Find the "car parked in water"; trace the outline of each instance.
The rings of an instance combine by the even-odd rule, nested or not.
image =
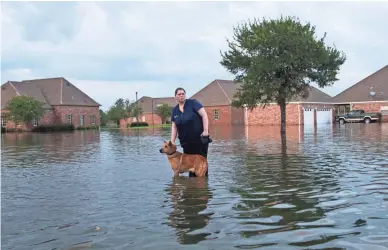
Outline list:
[[[363,110],[361,109],[359,110],[353,110],[349,112],[342,115],[336,115],[335,117],[335,121],[340,123],[341,124],[348,123],[363,122],[367,124],[374,122],[379,121],[382,115],[378,112],[371,112],[367,113]]]

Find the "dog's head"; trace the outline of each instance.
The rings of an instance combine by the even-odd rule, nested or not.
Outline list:
[[[160,148],[159,152],[162,153],[168,154],[172,154],[176,152],[177,148],[176,145],[172,144],[170,140],[169,142],[164,141],[162,148]]]

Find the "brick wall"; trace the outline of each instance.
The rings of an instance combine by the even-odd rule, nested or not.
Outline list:
[[[381,108],[385,106],[388,106],[388,102],[371,102],[369,103],[352,103],[351,105],[351,109],[354,110],[361,109],[365,111],[366,112],[381,112]],[[382,122],[388,122],[388,115],[383,115],[382,118]]]
[[[251,111],[248,108],[247,112],[247,119],[248,125],[279,125],[281,121],[280,114],[280,107],[274,103],[263,108],[261,107],[257,107]],[[299,108],[298,104],[288,104],[286,107],[286,123],[294,125],[296,124],[300,124],[299,117]]]
[[[11,120],[7,120],[6,125],[5,127],[8,129],[12,129],[16,128],[24,130],[28,130],[34,127],[33,122],[32,122],[25,124],[24,123],[16,124],[12,121]],[[39,121],[39,124],[45,125],[54,123],[53,122],[54,114],[53,110],[46,110],[45,112]],[[8,112],[6,111],[2,111],[2,113],[4,112]]]
[[[244,116],[245,116],[244,112],[244,108],[239,108],[231,107],[231,123],[234,124],[245,124],[245,121]]]
[[[139,116],[139,121],[142,122],[146,122],[150,125],[154,125],[152,124],[158,125],[162,124],[162,120],[159,115],[150,113],[146,113]],[[124,119],[120,119],[120,127],[124,127],[123,128],[127,127],[127,124],[129,124],[135,121],[136,121],[136,117],[129,117],[131,118]],[[170,119],[170,117],[168,117],[168,122]]]
[[[64,124],[68,123],[67,115],[69,114],[73,117],[71,117],[72,123],[76,127],[80,126],[80,119],[81,115],[84,115],[84,126],[93,125],[91,120],[89,116],[94,115],[95,117],[95,123],[94,125],[100,125],[100,120],[99,107],[92,107],[70,106],[53,106],[53,119],[55,124]]]
[[[388,102],[372,102],[368,103],[352,103],[351,105],[351,109],[353,110],[362,109],[366,112],[381,112],[381,108],[384,106],[388,106]]]
[[[222,106],[206,106],[204,107],[208,116],[209,122],[209,126],[212,125],[226,125],[231,123],[232,115],[232,111],[230,106],[228,105],[224,105]],[[218,117],[217,118],[216,113],[218,113]]]
[[[72,122],[75,127],[80,126],[80,116],[84,114],[84,125],[88,126],[89,125],[93,125],[91,122],[90,116],[93,115],[95,116],[95,125],[100,125],[99,107],[90,107],[68,106],[53,106],[53,110],[47,110],[44,114],[39,121],[39,125],[46,125],[61,124],[68,123],[67,117],[68,113],[72,115]],[[32,122],[25,124],[21,124],[17,125],[11,121],[7,121],[6,129],[19,128],[23,130],[28,130],[34,127]]]
[[[271,104],[264,108],[260,107],[256,107],[255,109],[251,111],[248,109],[246,112],[247,117],[246,119],[247,125],[280,125],[281,121],[280,112],[280,107],[276,104]],[[334,106],[330,104],[317,104],[311,103],[295,104],[293,103],[286,106],[286,124],[291,125],[296,125],[303,124],[304,118],[303,112],[303,108],[310,108],[314,109],[325,108],[331,108]],[[333,115],[334,117],[334,110]]]

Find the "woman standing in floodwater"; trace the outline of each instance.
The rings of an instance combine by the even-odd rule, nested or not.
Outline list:
[[[172,110],[171,117],[172,128],[171,131],[171,142],[175,144],[177,134],[184,153],[189,154],[200,154],[207,158],[208,146],[211,141],[208,132],[208,116],[202,104],[194,99],[186,99],[186,91],[182,88],[177,88],[175,91],[175,98],[178,103]],[[195,176],[195,174],[190,172],[188,176]],[[208,171],[205,175],[208,176]]]

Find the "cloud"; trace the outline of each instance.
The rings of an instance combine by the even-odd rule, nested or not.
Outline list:
[[[232,38],[234,26],[243,21],[255,18],[268,17],[275,18],[281,15],[293,15],[316,26],[319,37],[327,31],[327,41],[345,52],[348,58],[339,75],[340,81],[324,91],[332,95],[336,94],[387,64],[388,52],[385,45],[388,38],[388,31],[384,26],[388,21],[388,2],[113,2],[36,2],[3,2],[1,18],[2,31],[1,42],[2,65],[1,69],[2,81],[62,76],[68,79],[107,108],[118,98],[134,98],[134,93],[139,90],[139,95],[162,96],[171,96],[175,88],[179,86],[185,87],[189,94],[193,94],[214,79],[234,79],[220,64],[220,50],[226,49],[226,38]]]

